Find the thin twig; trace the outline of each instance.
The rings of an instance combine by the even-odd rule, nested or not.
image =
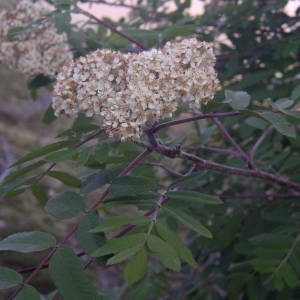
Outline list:
[[[198,115],[197,113],[195,116],[187,118],[161,123],[155,126],[151,129],[151,133],[155,133],[160,130],[166,128],[179,125],[182,124],[204,119],[221,118],[231,117],[240,115],[243,113],[237,112],[228,112],[224,113],[211,113]],[[265,112],[280,113],[280,111],[276,110],[257,110],[256,112],[260,113],[261,112]]]
[[[191,154],[181,151],[177,157],[179,157],[183,159],[187,159],[199,164],[203,168],[211,169],[222,172],[226,172],[231,174],[261,178],[286,186],[290,188],[293,188],[300,191],[300,184],[288,180],[288,179],[256,169],[255,170],[251,170],[233,167],[206,160],[195,155]]]
[[[120,237],[124,235],[130,231],[134,228],[135,228],[136,225],[135,225],[130,224],[126,226],[121,230],[117,233],[112,236],[112,238],[116,238]],[[143,216],[150,216],[154,213],[155,209],[155,208],[152,209],[143,214]]]
[[[228,149],[216,147],[207,146],[203,145],[205,146],[191,146],[186,149],[191,150],[202,150],[207,151],[218,152],[224,154],[233,155],[231,156],[236,156],[240,157],[238,153],[235,151]]]
[[[98,4],[103,5],[119,7],[129,8],[131,9],[138,10],[141,9],[137,6],[130,5],[125,3],[115,3],[109,2],[98,0],[99,1],[95,0],[93,1],[89,0],[84,3],[87,3]]]
[[[298,193],[257,193],[255,194],[245,194],[227,195],[215,195],[215,196],[225,200],[236,199],[244,199],[263,198],[296,198],[300,197],[300,194]]]
[[[157,221],[157,217],[161,209],[163,204],[168,200],[168,197],[164,194],[160,196],[156,202],[156,205],[154,211],[152,215],[151,221],[149,226],[147,232],[145,239],[146,242],[148,239]]]
[[[222,164],[207,160],[193,154],[188,153],[181,150],[180,147],[171,148],[164,145],[160,143],[157,143],[157,146],[151,145],[152,150],[171,158],[180,158],[185,159],[192,161],[202,168],[206,169],[210,169],[222,172],[238,175],[254,177],[258,178],[262,178],[279,184],[287,187],[296,189],[296,190],[300,191],[300,184],[296,183],[278,175],[276,175],[262,171],[258,169],[246,169],[238,168]],[[151,129],[147,131],[148,136],[152,136],[152,139],[157,139],[152,132],[151,134]]]
[[[91,258],[90,257],[84,266],[84,270],[88,268],[93,262],[94,260]]]
[[[138,46],[141,50],[147,50],[147,47],[142,44],[142,43],[128,35],[121,31],[115,28],[115,27],[108,23],[98,18],[92,14],[87,11],[84,10],[77,6],[76,7],[77,10],[73,13],[78,13],[86,16],[94,20],[99,24],[104,27],[121,36],[127,40]]]
[[[252,162],[254,161],[254,157],[258,149],[269,134],[273,129],[273,127],[271,126],[269,126],[258,139],[252,148],[249,154],[249,156]]]
[[[161,168],[167,172],[168,173],[174,176],[179,177],[184,177],[185,175],[180,173],[175,170],[172,169],[168,167],[163,164],[159,163],[146,162],[145,165],[157,167]]]
[[[25,269],[18,270],[18,273],[23,274],[29,273],[33,271],[38,267],[36,266],[32,266],[34,267],[23,268]],[[76,254],[77,257],[81,257],[87,254],[83,251],[80,252]],[[49,267],[49,263],[45,264],[44,264],[41,269],[41,270],[44,269],[48,268]]]
[[[256,168],[252,161],[250,160],[249,156],[245,153],[229,132],[225,127],[219,120],[218,118],[211,118],[212,122],[216,125],[225,138],[236,150],[239,154],[240,158],[244,160],[247,164],[250,169],[254,169]]]

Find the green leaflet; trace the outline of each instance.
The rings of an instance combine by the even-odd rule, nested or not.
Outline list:
[[[155,190],[157,187],[157,183],[155,179],[151,179],[147,177],[126,175],[128,176],[117,177],[113,182],[110,187],[110,193],[108,197],[108,199],[115,199],[120,197],[124,197],[137,196],[142,195],[148,191]]]
[[[106,242],[105,245],[93,252],[91,256],[93,257],[97,257],[102,256],[113,253],[116,253],[129,248],[141,245],[144,242],[145,238],[145,234],[143,233],[138,233],[134,234],[128,234],[122,237],[118,238],[111,239]]]
[[[147,271],[148,263],[148,259],[146,250],[142,247],[136,254],[134,257],[132,257],[126,266],[124,270],[124,274],[125,280],[132,284],[142,279],[145,275]]]
[[[122,226],[128,224],[137,225],[141,225],[146,224],[150,222],[150,218],[145,216],[128,217],[124,216],[117,216],[113,217],[109,217],[104,224],[102,224],[89,231],[92,232],[103,232],[111,230],[116,230],[120,228]]]
[[[48,175],[56,179],[69,186],[76,187],[80,187],[81,183],[81,181],[77,178],[74,176],[62,171],[48,171],[47,174]]]
[[[164,206],[163,208],[166,212],[168,214],[176,219],[181,223],[187,226],[199,234],[203,236],[208,238],[212,238],[212,235],[209,230],[205,227],[197,220],[196,220],[182,211],[180,211],[176,209]]]
[[[79,194],[75,192],[65,192],[61,193],[50,199],[47,203],[45,207],[45,211],[59,219],[66,219],[71,218],[76,216],[83,211],[84,211],[85,207],[84,198]]]
[[[199,266],[198,265],[193,256],[191,252],[181,241],[175,232],[171,231],[165,224],[159,221],[155,224],[155,228],[162,239],[164,239],[176,252],[180,258],[187,262],[190,266],[195,267]]]
[[[4,182],[6,183],[10,182],[19,177],[26,174],[35,169],[38,168],[46,163],[46,161],[42,160],[40,160],[25,167],[11,173],[5,178]]]
[[[139,251],[140,247],[132,247],[134,248],[129,248],[122,251],[112,257],[107,261],[107,265],[111,265],[119,263],[124,261],[125,260],[126,260],[137,253]]]
[[[49,271],[50,275],[53,280],[55,285],[65,300],[95,300],[99,299],[96,289],[92,285],[84,271],[80,260],[69,246],[61,246],[53,256],[50,261],[49,266]]]
[[[25,285],[22,291],[17,295],[16,300],[40,300],[40,296],[38,292],[35,288],[30,285]]]
[[[283,279],[290,288],[293,288],[297,286],[298,284],[298,278],[295,272],[292,267],[291,267],[289,263],[285,262],[281,267],[281,271],[280,269],[281,275]]]
[[[225,90],[225,101],[229,103],[231,107],[235,110],[241,110],[246,108],[249,106],[251,97],[250,96],[247,92],[243,91],[237,91],[237,92],[229,90]]]
[[[154,235],[150,235],[147,240],[147,245],[150,250],[164,266],[172,270],[179,272],[181,268],[180,261],[177,254],[173,248],[172,246],[171,246],[160,238]]]
[[[47,194],[45,190],[46,189],[41,186],[36,184],[32,184],[31,187],[31,191],[32,193],[36,198],[42,205],[45,205],[48,200],[48,198]]]
[[[9,268],[0,266],[0,290],[7,289],[16,286],[21,283],[22,283],[23,279],[21,275],[15,271]]]
[[[52,247],[56,245],[56,239],[51,235],[49,233],[37,231],[30,232],[22,232],[13,234],[0,241],[0,251],[14,251],[24,253],[28,253],[40,251],[45,250]]]
[[[174,200],[185,201],[191,203],[195,203],[212,205],[216,205],[223,204],[223,202],[219,198],[204,194],[192,191],[175,191],[173,192],[169,192],[166,194],[171,200],[171,202],[174,198]]]
[[[46,156],[44,159],[49,162],[55,163],[66,160],[73,158],[74,154],[75,156],[76,150],[74,149],[66,149],[62,150],[56,151]]]
[[[105,242],[105,238],[103,234],[99,233],[91,233],[91,229],[95,227],[99,222],[99,218],[97,213],[98,212],[92,211],[81,219],[76,234],[76,236],[79,242],[81,247],[84,251],[90,255],[92,253],[101,246]]]
[[[296,136],[296,132],[294,127],[284,116],[270,112],[265,112],[261,113],[254,113],[265,120],[269,123],[273,125],[274,127],[279,133],[288,137],[295,138]]]
[[[58,150],[75,144],[76,141],[72,140],[74,141],[63,141],[54,143],[43,147],[33,151],[27,154],[15,162],[12,166],[14,166],[24,162],[29,161],[33,159],[44,155]]]

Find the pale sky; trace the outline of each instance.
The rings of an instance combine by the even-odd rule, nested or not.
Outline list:
[[[118,20],[121,17],[126,17],[129,11],[129,9],[123,7],[119,7],[109,6],[102,4],[80,4],[81,8],[85,9],[100,18],[105,17],[109,17],[114,20]],[[200,0],[192,0],[192,5],[188,12],[194,15],[199,15],[203,14],[205,2],[209,2],[209,0],[202,1]],[[289,0],[289,1],[284,10],[287,15],[291,16],[295,16],[295,12],[298,7],[300,7],[300,0]],[[75,20],[82,19],[86,19],[77,16]],[[172,4],[169,9],[173,9]],[[174,7],[176,6],[172,3]]]

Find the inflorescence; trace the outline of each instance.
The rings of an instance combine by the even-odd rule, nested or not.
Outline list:
[[[215,57],[212,49],[208,43],[198,41],[194,38],[169,42],[161,49],[153,49],[139,53],[132,53],[124,54],[106,49],[98,50],[76,60],[63,67],[57,78],[52,105],[56,116],[65,115],[72,116],[82,112],[88,116],[101,115],[103,122],[103,126],[111,137],[127,140],[140,137],[147,122],[172,117],[180,102],[186,103],[191,110],[201,110],[201,104],[205,104],[212,99],[219,85],[216,73],[214,69]]]
[[[21,0],[14,10],[4,10],[0,12],[0,61],[12,68],[30,77],[34,77],[38,75],[43,75],[54,79],[61,67],[67,62],[72,61],[73,56],[65,33],[59,33],[54,24],[45,18],[45,15],[49,13],[48,7],[44,5],[43,1],[39,1],[34,3],[30,0]],[[17,29],[23,29],[17,34],[9,39],[7,36],[11,29]]]

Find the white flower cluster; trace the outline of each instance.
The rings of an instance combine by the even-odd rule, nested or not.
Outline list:
[[[34,3],[30,0],[21,0],[14,10],[4,10],[0,12],[0,60],[11,68],[16,70],[31,77],[42,74],[51,78],[55,77],[61,67],[67,62],[72,60],[73,56],[70,48],[68,44],[66,33],[59,33],[53,23],[42,19],[50,11],[44,4],[42,0]],[[10,40],[6,39],[10,29],[21,27],[25,29]]]
[[[215,59],[212,48],[205,42],[199,42],[194,38],[167,43],[161,50],[154,49],[138,53],[123,54],[119,52],[108,50],[98,50],[63,67],[61,72],[58,76],[54,91],[54,97],[52,105],[56,116],[65,115],[71,116],[83,111],[87,116],[101,115],[103,119],[103,125],[110,136],[126,140],[141,136],[143,127],[148,121],[155,121],[172,116],[176,110],[180,101],[187,103],[191,110],[199,110],[202,103],[206,103],[212,99],[219,85],[216,73],[214,69]]]

